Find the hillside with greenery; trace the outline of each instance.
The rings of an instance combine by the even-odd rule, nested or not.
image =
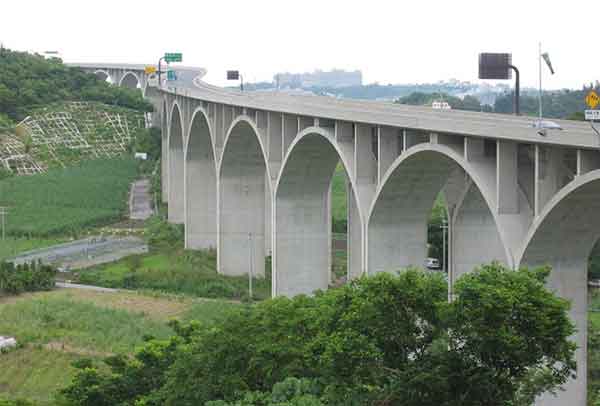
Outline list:
[[[600,82],[596,81],[577,90],[564,89],[557,91],[544,91],[542,98],[542,106],[544,117],[567,119],[583,120],[584,110],[588,108],[585,104],[584,99],[588,92],[593,89],[600,93]],[[537,93],[526,92],[520,96],[520,106],[521,114],[534,116],[538,115],[539,109],[539,101]],[[512,113],[513,97],[512,93],[497,98],[494,107],[494,111],[500,113]]]
[[[473,96],[467,95],[462,98],[443,93],[435,92],[430,93],[420,92],[414,92],[406,96],[399,98],[396,102],[400,104],[403,104],[419,106],[430,106],[435,101],[445,101],[454,109],[472,111],[481,111],[488,112],[492,110],[491,106],[481,104],[477,98]]]
[[[44,57],[23,52],[12,51],[6,48],[0,48],[0,126],[9,126],[25,118],[34,106],[46,105],[54,102],[75,101],[93,101],[125,107],[140,111],[152,111],[152,105],[143,99],[139,91],[122,87],[112,86],[109,83],[99,80],[95,75],[83,72],[82,69],[65,66],[60,59],[45,59]]]

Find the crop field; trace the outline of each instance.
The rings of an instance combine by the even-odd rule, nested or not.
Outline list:
[[[10,335],[16,337],[21,347],[0,356],[0,398],[24,398],[34,400],[40,405],[50,405],[57,390],[66,386],[76,372],[72,362],[82,358],[100,359],[114,353],[130,353],[143,342],[143,338],[148,335],[163,339],[174,333],[166,323],[169,319],[198,320],[207,325],[225,316],[229,310],[241,305],[223,301],[211,300],[197,300],[160,295],[151,296],[129,292],[97,292],[82,290],[60,290],[50,291],[11,297],[0,298],[0,335]]]
[[[133,159],[114,158],[106,160],[91,160],[72,167],[61,169],[51,169],[46,173],[29,176],[12,177],[0,181],[0,205],[9,208],[6,219],[7,235],[14,236],[43,237],[77,233],[82,229],[106,224],[121,219],[127,207],[130,183],[137,177],[137,163]]]

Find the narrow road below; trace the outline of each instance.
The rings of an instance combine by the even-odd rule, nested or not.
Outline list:
[[[143,179],[134,182],[131,187],[130,198],[130,220],[147,220],[153,213],[151,195],[151,187],[149,179]]]

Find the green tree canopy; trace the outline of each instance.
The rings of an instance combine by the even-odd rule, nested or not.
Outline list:
[[[132,358],[122,357],[109,359],[110,372],[86,364],[63,394],[72,405],[107,405],[111,404],[240,406],[297,405],[363,405],[368,404],[420,406],[459,405],[527,405],[540,393],[557,388],[574,372],[574,344],[568,339],[575,331],[568,317],[569,304],[544,287],[549,268],[513,271],[495,263],[483,267],[461,278],[455,286],[456,299],[449,304],[446,283],[441,275],[409,269],[397,275],[382,274],[354,281],[341,288],[318,293],[314,297],[277,298],[236,310],[222,322],[211,326],[176,326],[178,335],[165,342],[151,341]]]
[[[108,83],[100,80],[93,74],[86,73],[80,69],[66,66],[58,58],[46,59],[39,55],[13,51],[6,48],[0,48],[0,122],[6,121],[1,116],[6,116],[15,121],[23,119],[32,106],[43,105],[58,101],[77,100],[97,101],[107,104],[112,104],[131,108],[142,111],[152,111],[152,105],[144,100],[140,91],[121,87],[112,86]]]

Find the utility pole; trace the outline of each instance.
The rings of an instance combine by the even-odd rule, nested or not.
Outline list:
[[[442,269],[445,273],[446,269],[446,231],[448,228],[447,221],[444,217],[444,219],[442,219],[442,223],[440,226],[441,230],[442,228],[443,242],[443,248],[442,265]]]
[[[249,280],[249,299],[252,300],[253,298],[253,280],[252,282],[253,274],[253,264],[254,256],[252,242],[252,233],[248,233],[248,237],[249,257],[249,274],[248,272]]]
[[[538,95],[539,101],[539,116],[540,126],[541,126],[543,114],[542,107],[542,53],[541,42],[539,42],[538,62],[539,68],[539,97]]]
[[[6,237],[6,233],[5,231],[6,225],[5,218],[7,214],[7,207],[0,207],[0,211],[2,230],[2,240],[4,241]]]

